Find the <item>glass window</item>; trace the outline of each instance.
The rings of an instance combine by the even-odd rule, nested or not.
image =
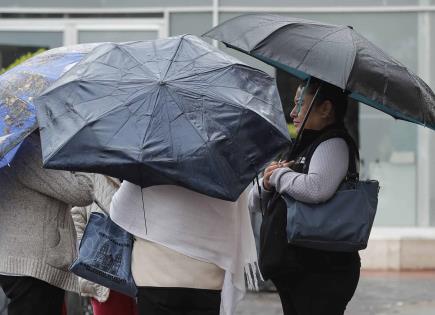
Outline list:
[[[106,8],[115,7],[119,7],[123,8],[128,7],[156,7],[185,6],[203,6],[212,4],[212,0],[183,0],[181,5],[179,0],[125,0],[121,1],[117,0],[66,0],[62,1],[54,0],[38,0],[37,5],[39,7],[53,7],[60,8],[58,7],[73,8],[89,8],[102,7]],[[25,7],[35,7],[35,0],[7,0],[2,2],[2,6]]]
[[[185,34],[190,34],[200,36],[207,31],[212,27],[212,13],[186,13],[170,13],[170,36]]]
[[[63,40],[63,32],[29,31],[0,31],[0,68],[4,68],[15,61],[19,57],[29,52],[34,52],[41,48],[46,49],[62,46]]]
[[[418,5],[418,0],[351,0],[353,1],[345,0],[268,0],[266,6],[264,0],[252,0],[248,1],[244,0],[220,0],[219,4],[222,6],[247,6],[245,7],[260,6],[262,7],[267,6],[283,6],[290,7],[294,6],[305,7],[312,7],[319,6],[323,7],[340,6],[389,6]]]
[[[407,226],[416,224],[416,195],[417,149],[417,127],[411,123],[395,120],[391,117],[363,104],[360,104],[359,126],[360,130],[360,153],[362,162],[361,169],[362,176],[379,180],[381,187],[379,198],[378,210],[375,221],[376,225],[395,226]]]
[[[108,31],[85,30],[81,30],[78,35],[78,39],[79,43],[105,42],[120,42],[140,40],[149,40],[158,38],[158,32],[156,31],[131,30],[125,31],[116,31],[112,30]]]

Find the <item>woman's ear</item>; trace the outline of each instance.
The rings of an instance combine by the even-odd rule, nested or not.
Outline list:
[[[324,118],[328,118],[333,117],[333,109],[334,111],[333,105],[330,100],[325,100],[320,106],[319,111],[323,119]]]

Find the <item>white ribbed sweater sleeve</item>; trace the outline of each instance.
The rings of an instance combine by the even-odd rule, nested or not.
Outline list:
[[[348,170],[349,156],[349,150],[345,141],[341,138],[332,138],[321,143],[316,149],[313,154],[307,174],[295,172],[288,168],[280,168],[274,171],[270,179],[271,184],[276,190],[282,194],[286,194],[297,200],[308,203],[318,203],[323,202],[331,198],[344,178]]]

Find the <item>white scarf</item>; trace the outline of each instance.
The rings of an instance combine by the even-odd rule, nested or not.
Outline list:
[[[226,271],[222,292],[221,315],[230,315],[234,313],[237,303],[243,298],[245,291],[245,273],[249,288],[257,288],[257,255],[247,203],[247,195],[246,191],[235,203],[206,196],[179,186],[168,185],[154,186],[142,189],[137,185],[124,181],[112,200],[110,214],[113,221],[135,236],[158,243],[187,256],[215,264]]]

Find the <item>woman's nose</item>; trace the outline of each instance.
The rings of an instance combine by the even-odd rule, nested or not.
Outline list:
[[[298,116],[297,107],[298,106],[294,106],[291,112],[290,113],[290,117],[292,118],[296,118]]]

